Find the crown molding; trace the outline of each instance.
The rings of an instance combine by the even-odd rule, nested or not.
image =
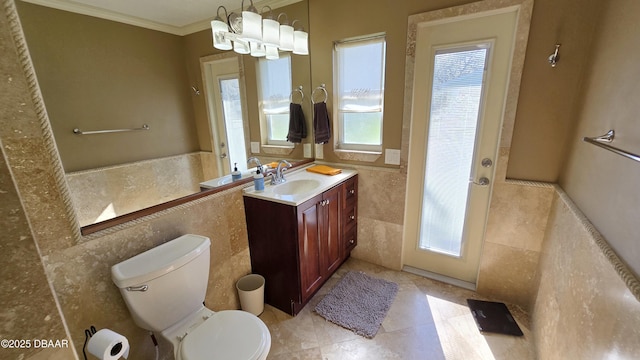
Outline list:
[[[213,13],[209,19],[200,21],[181,27],[169,25],[138,17],[128,15],[112,11],[89,5],[82,4],[65,0],[20,0],[22,1],[34,4],[80,14],[104,19],[149,29],[181,36],[188,35],[203,30],[210,29],[210,21],[214,19],[217,14]],[[255,5],[259,10],[265,6],[269,6],[273,9],[275,9],[296,3],[303,0],[266,0],[262,1],[256,1]],[[239,12],[240,8],[229,10],[229,12]]]

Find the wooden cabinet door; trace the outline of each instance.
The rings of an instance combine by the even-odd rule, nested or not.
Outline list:
[[[322,283],[324,272],[321,238],[322,207],[320,204],[322,200],[322,195],[319,195],[298,206],[298,224],[299,234],[298,238],[299,248],[299,262],[301,289],[302,301],[305,302],[308,297],[313,294]]]
[[[343,257],[343,250],[341,244],[341,230],[340,232],[341,210],[342,186],[337,186],[323,193],[323,198],[321,202],[321,209],[322,213],[320,231],[321,229],[321,245],[324,276],[328,278],[341,264]]]

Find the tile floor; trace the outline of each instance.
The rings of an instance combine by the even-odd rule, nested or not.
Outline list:
[[[483,359],[493,360],[506,359],[535,359],[527,314],[517,307],[508,306],[524,334],[523,338],[494,334],[482,334],[478,331],[473,318],[466,304],[466,298],[488,300],[471,291],[404,272],[394,271],[356,259],[348,259],[327,282],[296,317],[292,317],[268,305],[260,317],[267,325],[271,333],[272,343],[268,360],[315,359],[319,360],[456,359],[464,360]],[[377,334],[373,339],[368,339],[327,321],[313,312],[315,306],[346,272],[351,270],[362,271],[370,275],[399,283],[399,291],[389,312]]]

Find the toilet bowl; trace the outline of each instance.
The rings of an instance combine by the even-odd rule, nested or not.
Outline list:
[[[115,265],[111,268],[113,282],[118,286],[135,323],[142,328],[159,333],[172,344],[176,360],[202,360],[206,359],[259,360],[266,359],[271,346],[271,338],[267,327],[258,317],[247,312],[236,310],[213,311],[203,306],[208,280],[210,255],[209,249],[211,242],[207,237],[187,234],[163,244]]]

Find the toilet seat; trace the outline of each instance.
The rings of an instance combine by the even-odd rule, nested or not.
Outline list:
[[[236,310],[227,310],[216,312],[209,318],[194,329],[182,340],[179,353],[181,360],[202,360],[206,359],[235,360],[252,360],[265,359],[270,349],[271,337],[266,325],[257,317],[247,312]]]

